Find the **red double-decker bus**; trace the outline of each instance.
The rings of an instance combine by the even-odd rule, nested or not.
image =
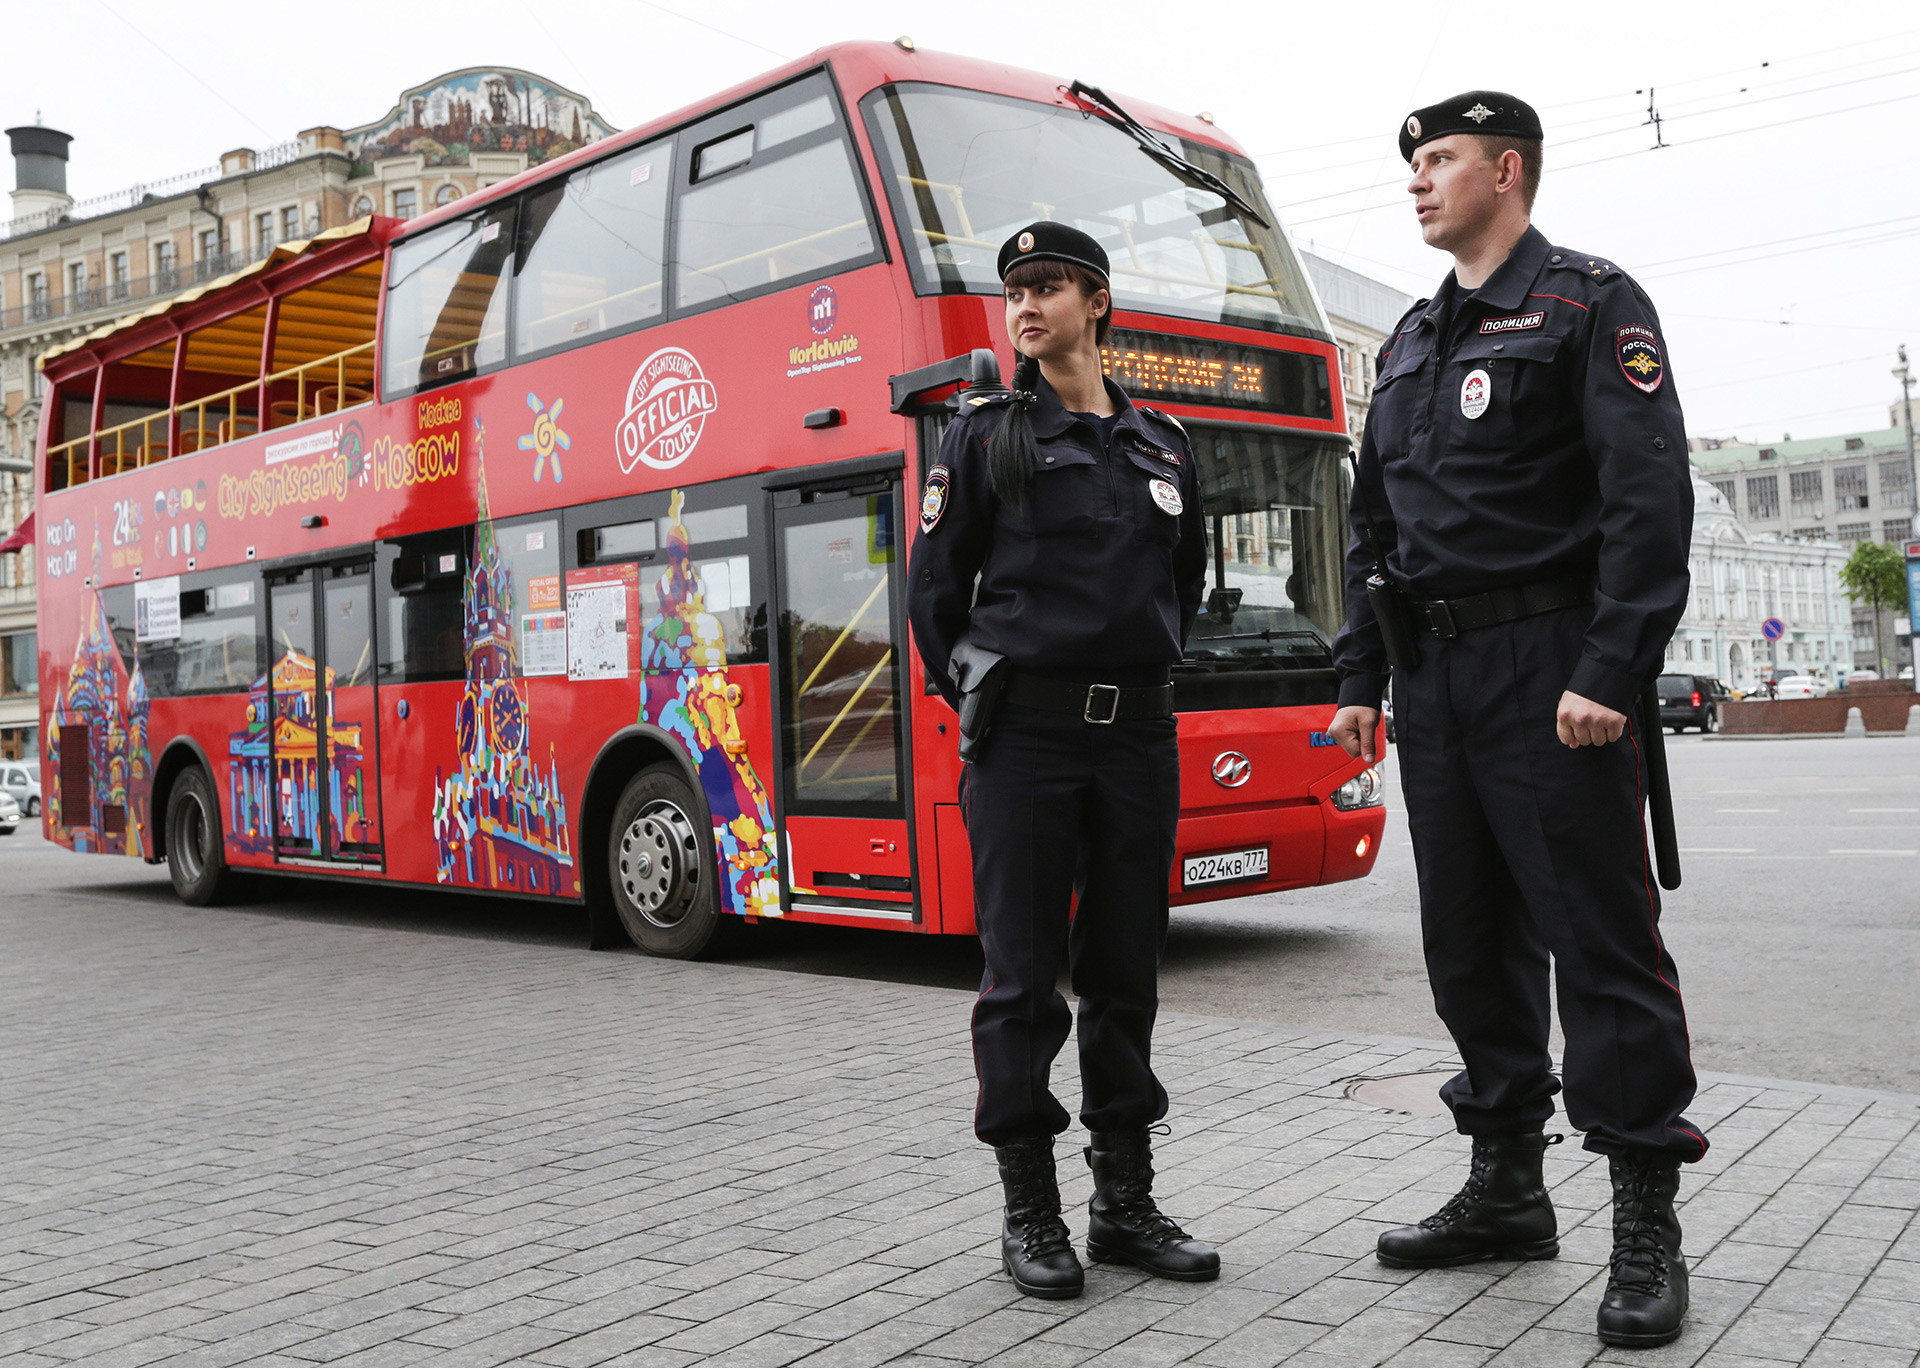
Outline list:
[[[1074,222],[1107,244],[1117,310],[1107,365],[1131,394],[1181,418],[1193,440],[1211,522],[1213,582],[1176,683],[1183,775],[1175,901],[1190,902],[1356,878],[1370,870],[1383,824],[1379,778],[1325,740],[1335,683],[1327,643],[1341,616],[1345,424],[1328,326],[1247,158],[1209,123],[1028,73],[900,45],[840,45],[648,125],[583,148],[409,223],[377,218],[328,232],[51,354],[38,475],[40,671],[49,837],[72,848],[164,860],[188,902],[225,897],[249,870],[446,887],[585,904],[594,942],[689,956],[726,926],[772,917],[941,933],[973,931],[969,859],[958,809],[955,715],[927,687],[901,611],[908,527],[957,390],[1011,364],[993,262],[1001,239],[1037,216]]]

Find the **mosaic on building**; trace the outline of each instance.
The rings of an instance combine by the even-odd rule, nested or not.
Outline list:
[[[525,72],[508,69],[466,69],[403,92],[397,105],[380,121],[345,133],[353,177],[373,175],[377,161],[398,156],[422,156],[427,167],[468,164],[473,153],[523,153],[533,166],[614,132],[584,98]]]
[[[524,680],[520,676],[515,642],[516,600],[512,576],[496,542],[487,493],[483,425],[476,423],[477,507],[475,542],[463,594],[466,689],[455,716],[460,767],[449,776],[436,769],[432,818],[440,883],[568,897],[579,891],[567,812],[551,743],[542,767],[534,758]]]
[[[643,687],[640,718],[677,737],[695,763],[710,812],[716,850],[722,870],[723,910],[744,915],[779,917],[778,848],[767,792],[754,768],[737,716],[742,690],[730,678],[724,631],[704,603],[706,591],[693,562],[690,538],[681,517],[685,492],[673,491],[666,542],[667,568],[656,584],[658,611],[645,623],[642,644]]]

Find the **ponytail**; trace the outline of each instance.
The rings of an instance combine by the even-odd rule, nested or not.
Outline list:
[[[1036,358],[1023,355],[1015,367],[1012,380],[1012,398],[1007,404],[1000,424],[987,443],[989,485],[997,498],[1015,511],[1024,507],[1029,486],[1038,463],[1038,452],[1029,411],[1037,396],[1040,368]]]

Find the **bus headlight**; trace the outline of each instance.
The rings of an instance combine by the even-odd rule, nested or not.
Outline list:
[[[1344,783],[1332,796],[1333,805],[1340,810],[1355,810],[1384,805],[1385,799],[1384,782],[1379,767],[1372,767]]]

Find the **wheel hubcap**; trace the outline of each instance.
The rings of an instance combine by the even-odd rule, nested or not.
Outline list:
[[[618,865],[621,885],[630,904],[649,922],[664,929],[674,927],[684,919],[693,906],[698,887],[698,839],[691,821],[679,807],[667,800],[655,800],[640,811],[620,837]]]

